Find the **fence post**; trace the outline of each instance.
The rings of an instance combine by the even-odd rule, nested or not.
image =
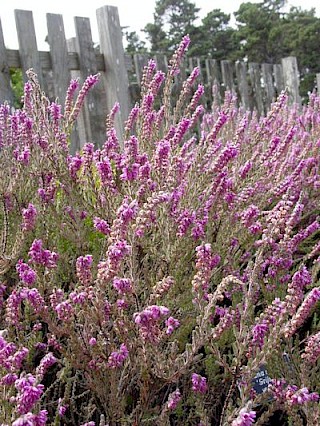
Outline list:
[[[15,10],[15,18],[18,38],[19,46],[19,52],[23,74],[24,81],[27,81],[26,75],[26,71],[31,68],[36,72],[40,85],[42,85],[42,71],[40,63],[40,59],[37,44],[34,24],[32,11],[19,10]]]
[[[0,102],[2,103],[6,100],[11,106],[13,103],[13,94],[10,85],[10,72],[7,60],[7,54],[4,42],[3,34],[2,30],[1,19],[0,22]]]
[[[67,89],[70,82],[70,77],[67,46],[62,15],[47,13],[46,15],[47,19],[48,41],[50,48],[51,63],[55,97],[58,98],[59,103],[64,104]]]
[[[231,61],[227,60],[222,60],[221,63],[222,78],[225,89],[231,91],[235,91],[234,79],[233,72],[233,64]]]
[[[316,78],[317,92],[319,96],[320,93],[320,73],[318,73],[316,74]]]
[[[273,65],[271,64],[263,63],[261,66],[265,92],[265,101],[266,111],[268,110],[275,97],[275,90],[273,80]]]
[[[120,25],[118,11],[117,7],[111,6],[105,6],[97,9],[97,19],[100,43],[100,48],[101,52],[104,56],[105,62],[106,72],[104,73],[105,85],[107,93],[107,107],[108,111],[114,106],[115,102],[119,102],[121,108],[120,112],[116,115],[115,121],[115,125],[119,138],[122,139],[124,121],[127,119],[130,107],[129,94],[129,88],[127,71],[125,65],[123,44],[122,43],[122,33]]]
[[[247,67],[246,63],[242,61],[238,61],[235,65],[236,69],[236,73],[238,90],[240,94],[240,97],[241,103],[245,110],[249,110],[250,109],[250,105],[249,88],[247,78]]]
[[[279,96],[282,90],[283,91],[285,89],[283,77],[283,69],[281,64],[274,64],[273,67],[274,76],[276,92],[277,96]]]
[[[249,73],[251,81],[253,92],[254,104],[256,107],[259,115],[263,115],[264,113],[264,108],[262,92],[261,81],[261,75],[260,68],[259,64],[255,63],[249,63]]]
[[[289,95],[289,102],[294,103],[301,104],[301,99],[299,93],[299,73],[298,68],[297,61],[296,57],[286,57],[281,60],[282,64],[284,81],[284,86],[288,89]]]
[[[101,147],[105,139],[105,122],[107,111],[103,96],[105,100],[108,89],[103,86],[104,82],[102,78],[101,81],[94,87],[90,90],[86,98],[84,109],[84,114],[87,131],[87,141],[90,141]],[[96,74],[98,69],[92,36],[90,22],[89,18],[75,17],[76,39],[76,51],[78,52],[79,58],[80,74],[83,82],[88,75]]]

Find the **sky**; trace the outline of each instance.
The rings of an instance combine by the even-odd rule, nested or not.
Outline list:
[[[89,17],[91,24],[94,43],[99,41],[96,23],[96,9],[107,5],[118,6],[120,21],[121,26],[128,26],[130,31],[140,31],[148,22],[152,22],[155,2],[155,0],[60,0],[47,1],[45,0],[0,0],[0,17],[3,29],[3,33],[6,47],[12,49],[18,49],[18,44],[14,16],[14,9],[31,10],[34,18],[38,47],[39,50],[49,50],[48,46],[45,42],[45,38],[47,34],[46,25],[46,13],[57,13],[63,15],[66,37],[70,38],[75,36],[74,23],[74,16]],[[240,4],[247,0],[193,0],[201,10],[199,14],[200,18],[204,16],[213,9],[220,9],[224,12],[228,13],[232,13],[238,9]],[[316,13],[320,18],[320,2],[316,0],[288,0],[288,5],[300,6],[304,9],[316,8]],[[257,0],[251,0],[252,3],[257,2]]]

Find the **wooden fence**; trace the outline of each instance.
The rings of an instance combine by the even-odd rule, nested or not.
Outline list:
[[[125,55],[122,42],[122,35],[117,7],[105,6],[97,10],[97,19],[100,48],[98,52],[94,47],[91,32],[90,19],[79,17],[74,18],[76,37],[66,41],[62,14],[47,14],[48,41],[50,48],[50,52],[38,51],[32,11],[15,10],[15,17],[19,46],[19,50],[12,50],[5,47],[1,23],[0,20],[0,102],[6,100],[12,103],[13,99],[10,78],[10,68],[21,68],[24,74],[30,67],[35,70],[45,91],[52,100],[57,98],[63,104],[65,93],[71,78],[79,77],[81,82],[90,74],[101,73],[101,80],[98,86],[89,94],[72,142],[72,151],[78,149],[87,141],[93,141],[100,144],[104,141],[105,133],[104,125],[106,114],[118,100],[122,110],[117,116],[116,126],[119,131],[134,102],[137,98],[142,77],[143,69],[149,59],[148,55],[137,54],[132,56]],[[240,102],[245,108],[256,109],[259,114],[264,114],[272,101],[282,89],[287,88],[292,101],[300,103],[298,67],[296,57],[283,58],[280,64],[263,64],[223,61],[219,64],[215,59],[188,58],[176,83],[177,89],[183,78],[196,66],[200,66],[200,80],[206,87],[206,101],[210,104],[213,83],[217,83],[221,98],[226,89],[236,91]],[[160,70],[167,71],[168,59],[164,56],[156,55],[155,59]],[[317,74],[317,86],[320,87],[320,74]]]

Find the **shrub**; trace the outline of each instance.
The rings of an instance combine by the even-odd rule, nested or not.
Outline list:
[[[88,142],[75,156],[69,153],[69,136],[87,92],[98,80],[98,76],[89,76],[74,101],[78,82],[71,81],[64,108],[44,98],[34,73],[30,72],[25,88],[23,108],[11,114],[7,104],[0,108],[1,203],[1,335],[0,340],[1,404],[0,419],[3,425],[85,424],[234,425],[266,424],[275,412],[283,412],[290,424],[315,424],[319,416],[319,341],[317,303],[320,297],[319,280],[319,181],[320,98],[312,93],[309,104],[301,111],[287,104],[287,95],[282,93],[267,115],[261,118],[237,107],[235,95],[227,93],[223,105],[207,113],[199,102],[203,89],[201,85],[192,94],[198,70],[194,70],[183,86],[176,106],[171,104],[171,90],[189,40],[186,36],[172,59],[166,76],[150,61],[144,73],[141,101],[132,110],[126,123],[123,138],[116,134],[113,124],[118,105],[108,115],[105,145],[99,148]],[[261,394],[255,383],[263,373],[270,386]]]

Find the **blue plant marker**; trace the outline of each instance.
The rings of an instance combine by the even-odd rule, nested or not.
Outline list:
[[[265,365],[261,365],[258,372],[254,378],[253,377],[252,384],[253,388],[257,394],[261,394],[265,392],[268,388],[269,382],[270,384],[271,379],[269,376]]]

